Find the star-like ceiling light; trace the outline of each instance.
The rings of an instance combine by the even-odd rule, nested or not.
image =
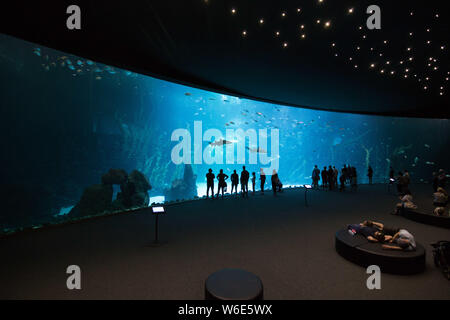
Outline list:
[[[330,21],[326,21],[328,22],[325,22],[324,26],[325,28],[329,28],[331,26],[331,22]]]
[[[236,12],[237,12],[235,8],[232,8],[231,11],[232,14],[236,14]]]
[[[352,14],[354,12],[354,8],[349,8],[348,11],[349,14]]]

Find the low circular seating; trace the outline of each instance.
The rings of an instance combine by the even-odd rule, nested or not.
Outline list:
[[[247,271],[239,269],[223,269],[212,274],[208,277],[205,283],[205,300],[263,300],[263,287],[262,282],[259,277]]]
[[[364,236],[358,235],[351,236],[346,228],[337,232],[335,236],[335,246],[336,250],[341,256],[350,261],[361,266],[366,267],[373,265],[379,266],[382,273],[403,274],[415,274],[425,271],[425,250],[423,246],[417,243],[415,251],[410,251],[388,250],[382,249],[381,244],[369,242]]]
[[[435,226],[445,228],[449,228],[450,230],[450,217],[446,216],[438,216],[436,215],[423,213],[412,210],[403,210],[401,213],[402,216],[409,219],[420,223],[427,224]]]

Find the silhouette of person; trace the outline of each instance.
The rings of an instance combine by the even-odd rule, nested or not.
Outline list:
[[[320,186],[318,185],[320,178],[320,170],[316,164],[315,166],[312,173],[313,186],[314,188],[318,188]]]
[[[335,187],[337,188],[338,186],[338,171],[335,167],[334,165],[333,167],[333,182]]]
[[[245,166],[243,166],[243,170],[241,173],[240,181],[241,185],[241,190],[243,197],[248,197],[248,186],[249,176],[249,172],[247,171]]]
[[[271,179],[273,194],[276,195],[277,191],[277,187],[281,184],[279,180],[278,174],[277,174],[276,170],[273,170],[272,176]],[[281,192],[281,187],[280,190]]]
[[[232,186],[230,194],[234,193],[233,192],[233,188],[234,189],[236,194],[237,194],[237,188],[239,181],[239,177],[237,173],[236,174],[236,170],[234,170],[232,175],[231,176],[231,180]]]
[[[224,174],[222,168],[217,176],[218,181],[218,185],[217,198],[219,195],[220,191],[222,191],[222,199],[224,195],[224,191],[225,190],[227,185],[226,184],[226,180],[228,179],[228,175]]]
[[[351,166],[349,164],[347,167],[347,172],[348,182],[351,186],[352,182],[353,176],[353,171]]]
[[[348,173],[347,172],[347,168],[345,164],[344,165],[341,171],[341,176],[343,176],[345,182],[346,179],[347,180]]]
[[[266,179],[266,176],[262,167],[260,170],[260,185],[261,193],[264,194],[264,187]]]
[[[325,166],[321,173],[322,177],[322,188],[325,189],[327,185],[328,181],[328,179],[327,175],[328,175],[327,169]]]
[[[208,198],[209,196],[209,191],[211,188],[211,195],[214,200],[214,180],[215,176],[212,172],[212,169],[209,169],[207,175],[206,173],[207,187],[206,197]]]
[[[328,182],[329,190],[331,191],[333,189],[334,185],[334,173],[331,165],[330,165],[327,172]]]
[[[369,183],[370,185],[372,184],[373,170],[371,166],[369,165],[368,169],[368,173],[367,175],[369,179]]]
[[[255,188],[256,180],[256,176],[255,172],[252,172],[252,180],[251,178],[252,184],[252,189],[254,195],[255,193]]]

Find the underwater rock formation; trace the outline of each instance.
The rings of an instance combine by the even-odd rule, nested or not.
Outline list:
[[[97,184],[86,188],[83,193],[80,200],[76,206],[69,212],[69,215],[75,217],[82,217],[86,216],[99,214],[106,211],[111,210],[112,204],[113,188],[111,184]]]
[[[189,199],[193,198],[197,196],[197,191],[196,180],[197,176],[193,172],[192,166],[186,163],[184,169],[184,174],[182,179],[175,179],[172,183],[171,188],[164,190],[165,201],[171,201],[183,199]]]
[[[128,176],[125,170],[121,169],[110,169],[107,173],[103,175],[101,179],[103,184],[108,184],[112,185],[115,184],[120,184],[118,185],[125,183],[127,180]]]
[[[149,198],[148,191],[152,188],[147,178],[140,171],[135,170],[130,173],[126,182],[120,185],[121,192],[119,192],[116,199],[113,204],[115,208],[121,209],[125,209],[135,207],[141,207],[148,206],[149,202]]]
[[[102,184],[94,185],[86,188],[83,193],[79,202],[70,212],[69,215],[75,217],[80,217],[100,214],[104,212],[110,212],[132,208],[148,206],[149,200],[148,190],[150,190],[151,186],[147,178],[141,172],[134,170],[128,175],[124,169],[110,169],[109,172],[102,176]],[[113,201],[113,184],[120,184],[121,191],[117,195],[117,199]]]

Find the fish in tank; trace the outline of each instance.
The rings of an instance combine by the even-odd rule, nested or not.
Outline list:
[[[391,166],[397,171],[408,169],[414,182],[429,182],[433,173],[449,163],[449,120],[433,119],[399,118],[330,112],[273,104],[190,87],[107,65],[0,34],[1,97],[1,191],[3,208],[0,217],[0,232],[9,233],[26,228],[72,220],[171,201],[180,201],[203,197],[206,193],[206,174],[210,168],[217,175],[222,168],[228,176],[236,169],[239,174],[244,164],[250,173],[256,172],[258,179],[261,167],[269,177],[276,170],[285,187],[310,184],[313,167],[335,166],[340,170],[344,164],[354,166],[358,173],[358,183],[368,183],[367,171],[369,166],[373,167],[375,183],[386,183]]]

